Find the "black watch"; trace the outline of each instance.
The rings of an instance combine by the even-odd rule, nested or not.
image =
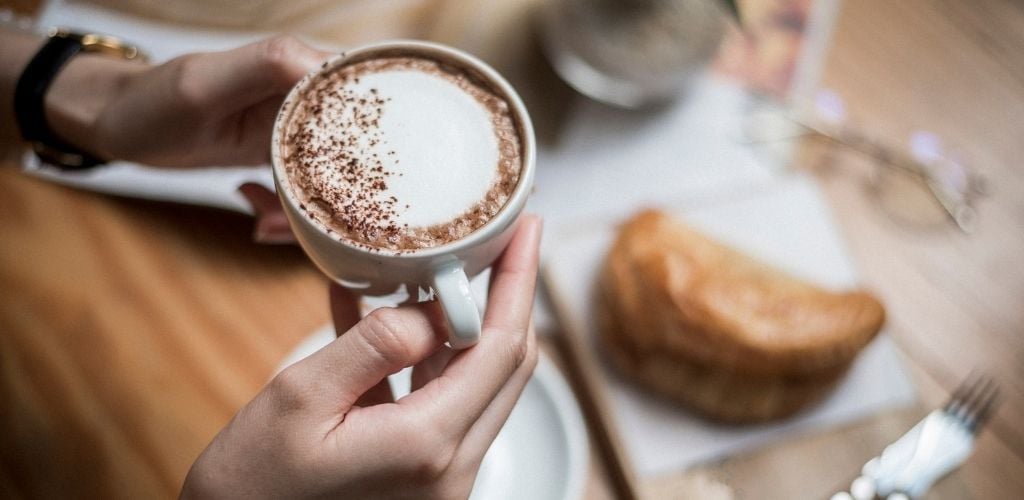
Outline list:
[[[43,161],[65,169],[77,170],[89,168],[104,162],[65,142],[54,134],[46,119],[44,105],[46,93],[55,77],[67,62],[77,54],[84,52],[105,53],[128,59],[147,59],[136,47],[125,44],[116,38],[94,34],[81,34],[58,28],[49,30],[47,41],[26,66],[17,83],[14,98],[14,113],[23,138],[30,143],[34,151]]]

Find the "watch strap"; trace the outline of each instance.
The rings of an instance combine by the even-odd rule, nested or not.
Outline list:
[[[87,169],[103,162],[99,159],[94,157],[65,142],[54,134],[46,118],[45,109],[45,100],[46,94],[55,77],[70,59],[83,50],[82,36],[73,34],[66,34],[62,36],[51,36],[27,65],[17,83],[14,99],[14,112],[23,137],[32,144],[33,149],[44,160],[66,169]]]

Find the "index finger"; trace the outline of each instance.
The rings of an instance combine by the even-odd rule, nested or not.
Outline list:
[[[433,419],[436,428],[461,437],[479,417],[525,359],[528,351],[527,333],[531,317],[538,266],[542,222],[537,216],[526,216],[505,252],[493,269],[495,276],[491,287],[480,341],[476,346],[459,352],[449,363],[439,377],[402,399],[399,404],[420,406],[422,411]]]
[[[207,103],[214,103],[220,106],[235,106],[259,102],[268,97],[286,94],[295,83],[330,57],[329,53],[317,50],[290,36],[277,36],[226,51],[205,53],[191,59],[195,71],[191,77],[197,80],[191,84],[199,90],[196,97]]]

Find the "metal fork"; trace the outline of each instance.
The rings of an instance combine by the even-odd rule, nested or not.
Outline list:
[[[888,500],[905,500],[917,498],[923,494],[939,479],[964,462],[973,449],[975,437],[999,403],[999,386],[989,377],[972,374],[957,388],[943,407],[932,411],[925,418],[899,439],[885,448],[880,456],[868,461],[862,469],[862,475],[853,481],[848,492],[841,492],[832,496],[832,500],[870,500],[876,498],[884,498]]]

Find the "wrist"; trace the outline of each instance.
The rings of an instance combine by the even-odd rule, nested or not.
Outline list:
[[[16,123],[13,107],[16,83],[28,62],[42,45],[42,40],[36,36],[0,27],[0,142],[5,146],[19,144],[21,139],[20,131]],[[17,150],[5,151],[5,153],[20,154],[20,146]]]
[[[132,76],[146,69],[147,65],[99,54],[82,53],[72,58],[54,79],[45,97],[44,110],[48,124],[55,135],[68,144],[102,159],[111,159],[115,156],[106,151],[97,134],[97,123],[104,109],[120,95]]]

